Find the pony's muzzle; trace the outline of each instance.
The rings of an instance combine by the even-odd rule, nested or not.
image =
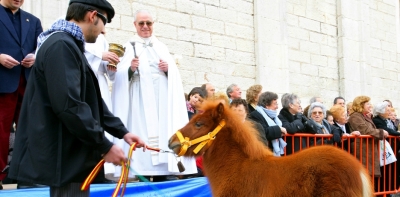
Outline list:
[[[168,145],[169,149],[173,150],[177,155],[180,151],[181,144],[178,139],[175,133],[169,140],[169,144]]]

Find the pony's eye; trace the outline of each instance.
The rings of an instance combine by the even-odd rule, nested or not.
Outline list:
[[[195,126],[198,128],[202,126],[202,124],[198,122],[197,122],[196,121]]]

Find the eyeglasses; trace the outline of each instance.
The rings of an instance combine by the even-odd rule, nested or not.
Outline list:
[[[107,19],[104,15],[100,13],[96,10],[88,9],[88,11],[96,11],[97,16],[102,20],[104,25],[106,25],[107,21]]]
[[[316,114],[321,115],[324,113],[320,111],[315,111],[311,113],[314,115],[318,115]]]
[[[146,24],[149,28],[150,27],[153,25],[153,22],[149,21],[141,21],[137,23],[139,24],[138,25],[141,27],[142,27]]]

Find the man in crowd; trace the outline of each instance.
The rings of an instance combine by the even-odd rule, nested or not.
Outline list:
[[[229,102],[230,102],[234,99],[242,98],[241,97],[241,92],[242,94],[240,87],[236,84],[232,84],[229,86],[228,87],[226,91],[227,95],[229,98]]]
[[[321,97],[315,96],[311,98],[310,101],[310,105],[315,102],[319,102],[319,103],[323,104],[323,101]]]
[[[206,96],[206,97],[211,98],[212,98],[215,92],[215,86],[214,88],[213,84],[209,83],[206,83],[202,85],[201,88],[207,93]]]
[[[343,97],[339,96],[340,97],[336,97],[334,100],[334,105],[342,105],[340,106],[345,107],[345,99]]]
[[[154,19],[148,10],[138,10],[134,15],[134,23],[137,33],[130,42],[125,43],[126,52],[120,63],[119,62],[112,94],[114,114],[122,119],[123,121],[131,131],[139,132],[139,136],[152,147],[157,147],[163,149],[168,149],[168,139],[177,130],[183,127],[188,121],[187,111],[185,101],[181,78],[174,60],[170,54],[168,48],[153,35]],[[153,175],[153,181],[164,181],[173,174],[179,174],[175,157],[170,154],[160,154],[156,152],[149,154],[145,154],[138,152],[133,155],[133,169],[140,175],[144,175],[148,178]],[[186,169],[183,174],[193,174],[197,173],[195,162],[193,158],[190,159],[184,158],[182,162]],[[117,168],[115,176],[120,176],[120,169]],[[126,150],[130,147],[120,144],[118,144]]]
[[[42,31],[41,21],[31,14],[20,9],[25,0],[18,1],[10,0],[1,0],[0,3],[0,76],[0,191],[2,188],[2,181],[7,176],[2,171],[6,168],[8,156],[10,131],[14,122],[18,124],[18,120],[22,99],[24,95],[26,84],[31,68],[35,61],[36,39]]]
[[[27,85],[27,90],[21,108],[20,122],[25,123],[18,126],[15,142],[13,160],[11,164],[9,176],[19,181],[31,182],[50,186],[50,196],[89,196],[90,191],[81,191],[80,186],[101,159],[117,165],[127,161],[122,149],[112,143],[105,137],[104,130],[116,137],[122,138],[129,144],[137,142],[137,147],[144,147],[145,145],[138,136],[128,132],[119,118],[113,116],[101,98],[98,82],[84,55],[84,43],[94,43],[107,22],[111,22],[115,12],[111,4],[104,0],[71,0],[67,11],[66,20],[61,19],[55,22],[47,31],[42,33],[38,38],[37,58]],[[104,180],[104,173],[102,169],[96,178]]]

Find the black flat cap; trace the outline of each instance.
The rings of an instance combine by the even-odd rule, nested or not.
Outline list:
[[[70,5],[73,3],[80,3],[93,6],[105,11],[107,14],[108,23],[110,23],[115,14],[114,8],[112,6],[107,0],[70,0],[69,5]]]

